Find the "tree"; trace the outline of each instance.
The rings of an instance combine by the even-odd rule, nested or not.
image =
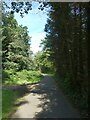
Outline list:
[[[29,41],[30,43],[30,38],[28,34],[27,27],[20,26],[18,25],[16,20],[14,19],[14,15],[12,14],[8,14],[10,13],[6,14],[6,12],[4,15],[3,13],[2,20],[2,24],[3,22],[2,28],[3,30],[2,35],[5,36],[3,40],[2,41],[2,54],[3,52],[2,56],[3,60],[2,58],[3,68],[6,69],[17,69],[15,70],[30,69],[28,68],[32,69],[30,65],[31,64],[33,63],[31,59],[30,58],[29,51],[30,53],[30,48]]]
[[[63,84],[66,83],[68,83],[64,85],[69,89],[74,91],[72,92],[78,95],[77,96],[73,96],[73,99],[79,99],[84,102],[81,102],[81,108],[83,105],[83,108],[87,108],[87,104],[88,84],[88,70],[87,63],[88,65],[87,57],[88,59],[87,52],[88,43],[87,40],[88,35],[87,32],[87,22],[88,18],[87,9],[88,3],[49,3],[49,4],[51,7],[51,9],[48,15],[49,17],[47,21],[47,23],[45,27],[46,35],[46,37],[42,44],[43,44],[44,48],[43,48],[44,50],[48,49],[50,51],[50,55],[49,57],[53,63],[56,69],[56,73],[63,79]],[[77,100],[78,101],[78,105],[79,105],[79,101]]]
[[[52,68],[52,64],[48,58],[49,54],[50,53],[43,51],[45,52],[41,51],[43,52],[39,51],[38,51],[35,56],[34,58],[36,66],[36,70],[37,69],[44,73],[52,72],[53,71]]]

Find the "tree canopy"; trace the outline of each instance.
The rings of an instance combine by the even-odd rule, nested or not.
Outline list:
[[[41,45],[43,46],[43,51],[36,54],[34,61],[31,58],[31,51],[29,45],[30,37],[28,36],[28,32],[27,27],[19,26],[12,13],[16,12],[20,14],[23,18],[24,13],[28,14],[28,11],[32,9],[32,4],[28,2],[12,2],[11,9],[9,13],[4,11],[2,15],[2,27],[0,27],[3,36],[1,39],[3,44],[2,45],[2,51],[3,58],[2,60],[3,64],[3,68],[10,69],[15,68],[16,70],[31,69],[32,69],[34,63],[34,68],[37,69],[39,68],[40,71],[47,71],[51,69],[53,69],[56,74],[58,74],[59,78],[61,79],[57,80],[61,82],[66,90],[67,91],[72,91],[71,97],[77,101],[74,102],[83,109],[87,109],[88,105],[87,103],[88,95],[88,42],[88,38],[90,35],[88,32],[89,13],[88,12],[90,7],[89,7],[88,3],[71,2],[61,2],[63,3],[57,2],[46,3],[44,2],[40,2],[39,7],[40,10],[44,10],[45,7],[50,7],[48,15],[47,23],[45,26],[46,37],[42,41]]]
[[[49,4],[51,7],[51,9],[48,15],[49,17],[45,26],[46,38],[42,41],[43,47],[44,45],[43,50],[48,50],[50,55],[49,54],[49,58],[53,63],[56,72],[63,81],[62,82],[67,90],[68,89],[72,90],[73,88],[72,94],[73,92],[72,97],[74,100],[79,98],[79,100],[83,101],[83,108],[87,108],[88,90],[88,34],[87,30],[89,18],[88,11],[88,3],[59,3],[55,2],[57,3],[49,3]],[[73,96],[75,91],[76,94],[78,94],[78,98],[77,95]],[[79,101],[75,102],[80,106]]]
[[[32,64],[33,63],[29,56],[30,56],[30,51],[31,53],[30,46],[30,36],[28,35],[28,31],[26,26],[18,25],[17,21],[14,19],[14,15],[10,13],[4,12],[6,13],[2,13],[2,28],[1,26],[2,32],[2,58],[3,68],[9,69],[13,69],[13,68],[17,70],[28,69],[30,69],[30,64]]]

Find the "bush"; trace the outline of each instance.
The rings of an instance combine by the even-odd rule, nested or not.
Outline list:
[[[5,69],[9,70],[12,69],[17,70],[18,68],[18,63],[13,62],[9,61],[11,62],[8,61],[4,63],[5,67]]]
[[[24,70],[17,72],[13,70],[8,70],[6,71],[8,74],[9,78],[5,80],[5,83],[8,84],[21,84],[34,83],[39,82],[41,80],[41,76],[43,76],[39,73],[41,72],[35,71],[30,71]]]

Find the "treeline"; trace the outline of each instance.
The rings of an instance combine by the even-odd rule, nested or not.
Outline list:
[[[20,83],[20,84],[24,83],[28,83],[35,82],[39,81],[39,78],[41,78],[41,72],[49,71],[51,64],[48,60],[47,54],[44,52],[40,52],[40,51],[34,56],[32,51],[31,50],[31,38],[28,33],[28,28],[26,26],[18,25],[18,24],[12,13],[11,9],[13,9],[13,6],[12,8],[8,10],[8,7],[6,3],[4,2],[3,1],[2,12],[2,27],[1,25],[0,29],[2,33],[1,39],[2,43],[2,78],[3,78],[2,82],[5,83],[12,84],[16,84]],[[16,5],[17,8],[17,4],[14,3],[13,5]],[[28,4],[25,4],[29,7],[31,7],[27,5]],[[20,5],[19,3],[19,6],[21,9]],[[21,4],[23,3],[21,2],[20,2]],[[22,17],[21,15],[20,17]]]
[[[39,53],[37,54],[34,63],[36,60],[37,64],[36,68],[44,68],[49,66],[49,68],[52,67],[52,71],[53,70],[57,73],[58,77],[59,75],[58,82],[63,89],[79,108],[87,113],[88,103],[88,37],[89,35],[87,30],[88,24],[89,13],[88,12],[89,4],[87,3],[78,3],[74,2],[70,3],[63,3],[56,2],[52,3],[44,4],[44,6],[41,6],[41,10],[45,7],[50,6],[48,14],[49,19],[48,17],[47,23],[45,27],[46,36],[45,40],[42,41],[43,46],[44,46],[43,50],[43,54],[41,55]],[[3,24],[3,35],[5,36],[2,40],[4,41],[3,46],[3,67],[10,67],[11,65],[12,64],[8,65],[8,64],[13,62],[15,66],[18,70],[26,68],[27,69],[28,67],[26,63],[28,63],[27,59],[26,59],[28,55],[28,49],[27,51],[28,45],[28,40],[27,29],[26,27],[18,26],[16,21],[14,20],[16,19],[9,20],[14,16],[11,14],[8,15],[4,14],[3,17],[5,16],[5,17],[2,22]],[[12,13],[17,12],[21,12],[22,7],[25,10],[23,6],[23,2],[21,2],[17,4],[13,1],[12,7],[10,7],[14,10],[10,12]],[[26,2],[26,5],[28,9],[26,11],[28,12],[31,7],[29,3],[27,4]],[[48,66],[47,60],[51,61],[49,65]],[[20,13],[21,15],[24,13]]]
[[[29,80],[31,80],[33,76],[31,77],[29,77],[28,76],[28,71],[33,71],[35,70],[35,67],[32,55],[34,53],[31,50],[30,46],[31,44],[31,38],[28,33],[28,28],[26,26],[18,25],[18,24],[15,18],[14,19],[14,14],[10,13],[10,11],[5,11],[7,10],[5,6],[6,5],[3,5],[2,18],[2,27],[1,25],[0,29],[2,33],[1,39],[2,43],[2,82],[4,83],[13,84],[24,83],[26,79],[26,81],[27,82],[32,82]],[[26,77],[24,78],[24,76],[22,79],[23,73],[25,77],[25,73],[26,73]],[[34,71],[34,76],[35,76],[35,72]],[[33,72],[29,74],[33,74]],[[28,79],[27,80],[26,78],[28,77]]]
[[[30,38],[28,34],[27,27],[20,26],[18,25],[16,20],[14,19],[14,15],[10,14],[6,13],[8,14],[2,14],[2,35],[4,38],[2,41],[2,63],[3,69],[17,69],[15,70],[29,69],[30,65],[30,60],[29,55],[30,49],[29,51],[30,47],[29,45],[30,39]]]
[[[39,51],[35,54],[34,59],[34,61],[36,70],[38,70],[42,73],[49,73],[47,74],[52,73],[53,73],[54,69],[53,71],[53,64],[49,59],[49,53],[46,51]]]
[[[88,106],[88,64],[87,60],[88,58],[87,54],[88,48],[88,34],[87,30],[88,12],[88,3],[49,3],[49,4],[51,8],[49,13],[48,14],[49,18],[48,18],[46,26],[45,25],[46,36],[45,41],[44,39],[42,43],[44,46],[43,50],[49,51],[50,54],[49,59],[53,62],[55,69],[56,73],[58,74],[61,79],[60,81],[58,78],[58,80],[60,84],[62,83],[65,90],[79,107],[82,109],[87,110]]]

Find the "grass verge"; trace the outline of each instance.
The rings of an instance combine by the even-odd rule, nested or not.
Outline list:
[[[14,103],[17,97],[18,94],[15,90],[14,92],[10,90],[3,90],[2,93],[2,118],[8,118],[8,115],[10,115],[11,111],[14,110],[13,105],[14,107]]]
[[[2,118],[3,120],[6,119],[11,116],[14,111],[16,111],[16,110],[20,103],[24,95],[28,93],[27,87],[23,88],[14,90],[2,90]]]
[[[41,81],[42,77],[41,73],[38,71],[30,71],[24,70],[17,72],[13,70],[8,70],[4,72],[3,81],[4,87],[10,86],[10,87],[14,85],[19,85],[31,83],[36,83],[40,81]],[[2,118],[8,118],[11,113],[16,109],[16,106],[14,105],[18,98],[20,98],[25,95],[28,91],[27,90],[27,85],[24,85],[26,86],[22,89],[17,90],[19,89],[14,90],[10,89],[11,90],[7,89],[5,90],[4,88],[2,91]]]

